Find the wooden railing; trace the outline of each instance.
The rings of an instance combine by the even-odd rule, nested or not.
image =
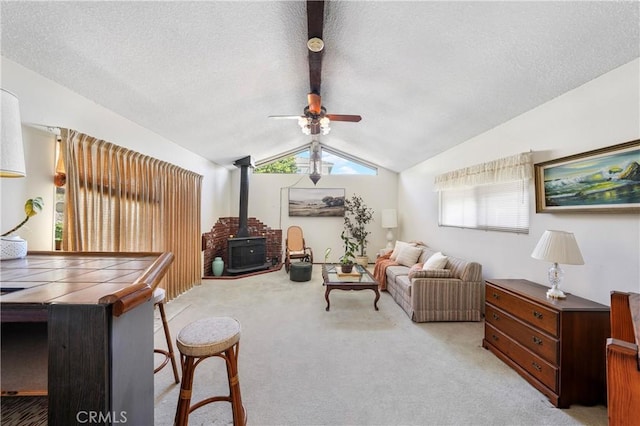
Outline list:
[[[640,417],[640,294],[631,293],[611,292],[611,338],[607,339],[606,351],[607,361],[607,392],[609,425],[614,426],[635,424]]]

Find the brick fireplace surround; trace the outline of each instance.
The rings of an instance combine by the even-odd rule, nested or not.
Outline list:
[[[227,217],[220,218],[209,232],[202,234],[202,245],[204,253],[203,277],[213,277],[212,266],[212,262],[215,257],[220,257],[224,260],[225,269],[228,264],[227,240],[237,233],[239,226],[239,217]],[[249,235],[253,237],[266,237],[266,261],[271,262],[274,257],[278,257],[277,269],[282,262],[282,230],[276,230],[272,229],[254,217],[248,218],[248,225]]]

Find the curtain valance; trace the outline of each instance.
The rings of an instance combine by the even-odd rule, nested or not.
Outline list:
[[[531,152],[526,152],[511,156],[449,172],[436,176],[435,181],[435,190],[439,191],[451,189],[456,189],[481,185],[531,179],[533,175],[532,157]]]

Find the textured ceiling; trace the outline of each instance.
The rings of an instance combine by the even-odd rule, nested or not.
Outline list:
[[[529,110],[640,56],[639,49],[639,2],[548,1],[538,2],[393,2],[330,1],[325,6],[322,102],[329,113],[362,115],[361,123],[333,122],[331,134],[320,137],[321,143],[395,171],[403,170]],[[295,120],[272,120],[267,116],[302,114],[309,88],[307,52],[306,3],[294,1],[178,2],[47,2],[1,2],[2,55],[225,167],[247,154],[259,161],[310,142],[310,136],[303,136]]]

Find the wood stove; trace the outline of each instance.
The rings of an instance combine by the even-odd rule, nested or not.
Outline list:
[[[266,237],[244,237],[242,238],[233,238],[228,240],[228,254],[229,266],[226,270],[231,274],[242,273],[265,269],[269,268],[270,264],[266,262]]]

